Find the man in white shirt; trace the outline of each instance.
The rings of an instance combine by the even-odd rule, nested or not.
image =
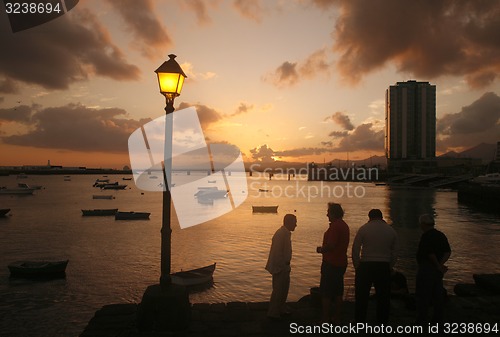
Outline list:
[[[265,269],[272,274],[272,292],[267,316],[272,319],[279,319],[284,314],[288,313],[285,306],[290,284],[290,272],[291,270],[290,263],[292,256],[291,233],[297,227],[297,219],[295,215],[291,214],[285,214],[283,221],[283,225],[274,234],[268,260]]]
[[[388,322],[390,310],[390,297],[391,271],[396,261],[397,235],[394,229],[383,220],[382,212],[378,209],[372,209],[369,213],[369,221],[364,225],[360,227],[355,237],[352,248],[352,254],[353,264],[356,270],[355,279],[355,319],[357,323],[362,323],[366,321],[367,309],[371,286],[374,285],[376,293],[377,303],[377,319],[379,324],[385,324]]]

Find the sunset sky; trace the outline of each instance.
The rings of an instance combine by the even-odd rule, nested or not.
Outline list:
[[[246,161],[324,162],[338,158],[362,159],[372,155],[383,155],[385,89],[397,82],[410,80],[427,81],[437,86],[437,153],[462,150],[483,143],[500,142],[500,1],[400,1],[282,0],[278,1],[248,0],[190,0],[180,1],[126,0],[121,1],[81,0],[75,8],[63,16],[40,26],[13,34],[2,4],[0,19],[0,165],[44,165],[49,160],[55,165],[120,168],[129,165],[127,143],[129,135],[143,124],[164,114],[164,98],[159,93],[155,70],[173,53],[188,76],[181,95],[175,101],[176,110],[195,105],[206,136],[212,142],[227,142],[240,148]]]

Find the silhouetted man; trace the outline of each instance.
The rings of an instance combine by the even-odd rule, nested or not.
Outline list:
[[[286,303],[290,282],[290,273],[291,269],[290,264],[292,256],[291,233],[297,227],[297,219],[295,215],[291,214],[285,214],[283,221],[283,225],[274,234],[268,260],[265,269],[272,274],[272,291],[267,316],[272,319],[279,319],[283,314],[287,314]]]
[[[432,302],[434,309],[432,321],[436,323],[443,323],[443,304],[444,300],[443,281],[443,277],[448,269],[445,265],[451,254],[451,249],[446,235],[434,228],[435,223],[433,217],[428,214],[420,215],[419,222],[423,233],[420,240],[417,252],[418,271],[416,277],[417,324],[423,324],[427,322],[427,316],[428,310]]]
[[[354,266],[356,270],[355,277],[355,319],[357,323],[366,322],[367,309],[371,286],[374,285],[376,293],[377,305],[377,319],[379,324],[384,324],[388,322],[390,310],[391,272],[396,260],[397,235],[394,229],[383,220],[382,212],[378,209],[373,209],[368,213],[369,221],[364,225],[360,227],[355,237],[352,249],[352,257]]]

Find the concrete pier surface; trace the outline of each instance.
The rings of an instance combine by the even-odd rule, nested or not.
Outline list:
[[[313,333],[307,333],[311,331],[313,326],[320,326],[320,309],[317,302],[309,295],[296,302],[288,303],[292,314],[278,321],[271,321],[266,316],[268,302],[236,302],[207,304],[209,303],[194,303],[191,308],[191,322],[187,330],[179,332],[144,332],[138,331],[136,317],[138,305],[134,303],[106,305],[97,312],[79,337],[156,337],[165,336],[186,337],[215,336],[219,337],[230,336],[259,336],[266,337],[300,335],[320,335]],[[495,324],[500,330],[500,294],[476,294],[471,296],[461,297],[453,295],[447,298],[445,310],[445,322],[464,323],[476,323],[480,325],[488,323],[492,328]],[[398,326],[412,327],[417,312],[404,301],[395,298],[391,303],[391,313],[389,325],[394,329],[391,334],[396,335],[395,330]],[[353,325],[354,311],[354,302],[344,302],[341,326]],[[371,300],[369,305],[368,324],[376,327],[375,316],[375,301]],[[334,325],[322,331],[323,335],[334,334]],[[370,334],[365,331],[359,331],[355,333],[341,333],[341,335]],[[401,335],[424,335],[418,333],[405,333]],[[424,327],[425,335],[430,335],[427,331],[428,327]],[[380,335],[379,332],[372,335]],[[302,334],[299,329],[306,333]]]

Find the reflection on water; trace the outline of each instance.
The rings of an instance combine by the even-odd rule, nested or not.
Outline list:
[[[11,216],[0,220],[0,331],[11,336],[40,336],[40,331],[45,331],[48,336],[77,336],[98,308],[110,303],[139,302],[146,287],[158,282],[160,266],[160,238],[162,199],[161,193],[143,192],[131,184],[129,189],[113,192],[116,198],[111,200],[93,199],[92,195],[101,193],[91,186],[99,176],[73,176],[70,182],[59,176],[29,176],[27,183],[42,185],[47,188],[27,197],[0,196],[0,208],[11,208]],[[380,208],[388,222],[394,225],[400,241],[398,268],[407,275],[411,292],[414,288],[415,254],[421,232],[417,224],[419,214],[435,213],[438,228],[448,236],[453,251],[444,280],[449,291],[456,282],[472,282],[472,272],[500,272],[497,260],[500,250],[497,243],[500,238],[500,219],[491,215],[472,212],[465,206],[457,204],[455,192],[428,189],[394,190],[386,186],[351,183],[363,197],[338,194],[349,189],[344,183],[308,182],[300,179],[287,181],[286,177],[275,176],[271,182],[264,176],[249,177],[249,197],[241,206],[230,212],[203,224],[181,230],[174,214],[172,221],[172,271],[187,270],[217,262],[213,288],[189,296],[192,302],[268,301],[271,289],[271,275],[264,269],[273,233],[280,227],[284,213],[296,213],[299,224],[292,236],[293,248],[290,300],[294,301],[309,293],[309,288],[319,284],[321,256],[315,252],[327,228],[326,203],[332,201],[341,203],[345,211],[345,220],[350,226],[351,245],[358,228],[368,220],[367,213],[372,208]],[[6,266],[14,261],[34,258],[69,259],[66,279],[43,282],[11,280]],[[116,221],[111,217],[81,217],[81,209],[116,208],[125,211],[151,212],[150,221]],[[346,297],[353,299],[354,269],[350,263],[345,275]],[[252,214],[252,205],[279,205],[278,214]],[[0,186],[16,185],[15,177],[0,177]],[[218,205],[198,204],[207,211]],[[269,190],[264,194],[259,188]]]
[[[388,196],[386,200],[389,211],[389,223],[396,227],[409,228],[414,228],[418,227],[418,219],[420,215],[428,213],[427,214],[435,215],[436,191],[435,189],[423,188],[416,188],[409,190],[410,187],[406,187],[402,188],[390,188],[387,190]]]

